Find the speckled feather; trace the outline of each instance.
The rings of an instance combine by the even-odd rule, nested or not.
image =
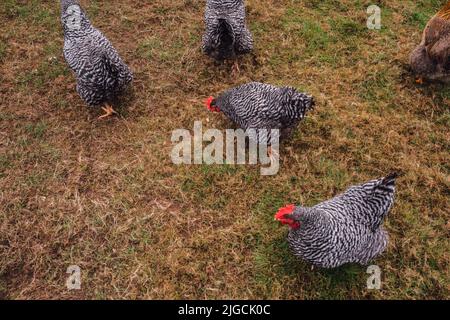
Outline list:
[[[347,263],[358,263],[366,265],[373,259],[384,251],[388,242],[388,236],[382,225],[383,221],[393,205],[394,199],[396,173],[385,178],[371,181],[361,185],[351,187],[344,193],[328,201],[319,204],[311,208],[296,207],[291,217],[300,224],[300,228],[291,228],[288,237],[288,242],[295,255],[317,266],[325,268],[334,268]]]
[[[233,58],[237,55],[248,53],[253,50],[253,37],[246,25],[246,12],[243,0],[207,0],[205,15],[205,22],[206,30],[203,36],[202,50],[208,55],[218,60],[221,60]]]
[[[232,89],[227,91],[214,100],[211,105],[217,107],[231,120],[243,129],[263,129],[267,130],[276,129],[280,130],[281,137],[286,137],[298,124],[314,106],[314,100],[311,96],[298,92],[295,88],[289,87],[278,87],[264,83],[252,82]],[[270,144],[272,136],[264,134],[258,134],[258,142]]]
[[[124,90],[131,82],[133,78],[132,72],[120,57],[118,53],[107,38],[98,30],[92,26],[83,9],[79,6],[79,2],[75,0],[61,0],[61,18],[64,30],[64,56],[69,66],[74,72],[77,78],[77,91],[85,102],[90,106],[98,106],[104,103],[108,103]]]

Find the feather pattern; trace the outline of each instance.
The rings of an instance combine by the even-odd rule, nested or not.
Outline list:
[[[77,78],[77,91],[85,102],[90,106],[97,106],[113,99],[125,89],[131,82],[133,78],[133,74],[129,68],[123,61],[116,50],[105,36],[100,31],[93,27],[86,14],[80,6],[78,1],[74,0],[61,0],[61,18],[64,31],[64,56],[69,66],[74,72]]]
[[[205,15],[205,22],[206,30],[203,36],[202,48],[203,52],[217,60],[221,60],[233,58],[238,55],[249,53],[253,48],[253,37],[246,25],[246,12],[243,0],[207,0]]]
[[[346,192],[311,208],[295,207],[293,213],[287,216],[298,224],[299,228],[291,228],[288,235],[288,242],[295,255],[317,266],[325,268],[335,268],[347,263],[359,263],[365,265],[385,250],[388,242],[388,234],[381,225],[394,203],[395,185],[396,174],[392,174],[385,178],[370,181],[364,184],[350,187]]]
[[[311,96],[298,92],[295,88],[289,87],[278,87],[263,83],[253,82],[229,90],[222,94],[216,99],[212,100],[211,106],[217,108],[222,112],[231,120],[243,129],[255,129],[259,136],[253,138],[260,143],[270,144],[272,137],[268,134],[263,133],[264,130],[279,129],[282,136],[286,136],[306,115],[309,110],[313,109],[314,105],[314,100]]]
[[[437,14],[438,17],[448,20],[450,19],[450,1],[447,2],[447,3]]]

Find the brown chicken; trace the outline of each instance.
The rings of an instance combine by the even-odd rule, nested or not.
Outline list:
[[[446,82],[450,81],[450,0],[428,23],[423,33],[422,41],[418,47],[412,52],[410,59],[410,64],[414,73],[416,74],[418,83],[422,83],[424,79],[433,80],[438,80]]]

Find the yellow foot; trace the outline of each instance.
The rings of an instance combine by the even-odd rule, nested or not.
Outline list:
[[[113,114],[117,114],[117,112],[109,105],[104,106],[106,107],[102,107],[102,110],[105,111],[105,114],[99,117],[98,119],[102,119],[112,116]]]
[[[422,85],[424,82],[423,78],[421,77],[420,77],[416,79],[416,83]]]

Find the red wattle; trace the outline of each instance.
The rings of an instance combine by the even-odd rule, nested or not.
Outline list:
[[[219,108],[215,106],[211,106],[211,102],[212,103],[214,99],[212,96],[208,98],[205,103],[206,104],[206,108],[210,111],[213,112],[220,112],[220,109]]]
[[[285,215],[290,214],[295,210],[295,205],[291,204],[292,205],[288,205],[279,209],[275,216],[276,221],[277,220],[281,220],[283,219]]]

